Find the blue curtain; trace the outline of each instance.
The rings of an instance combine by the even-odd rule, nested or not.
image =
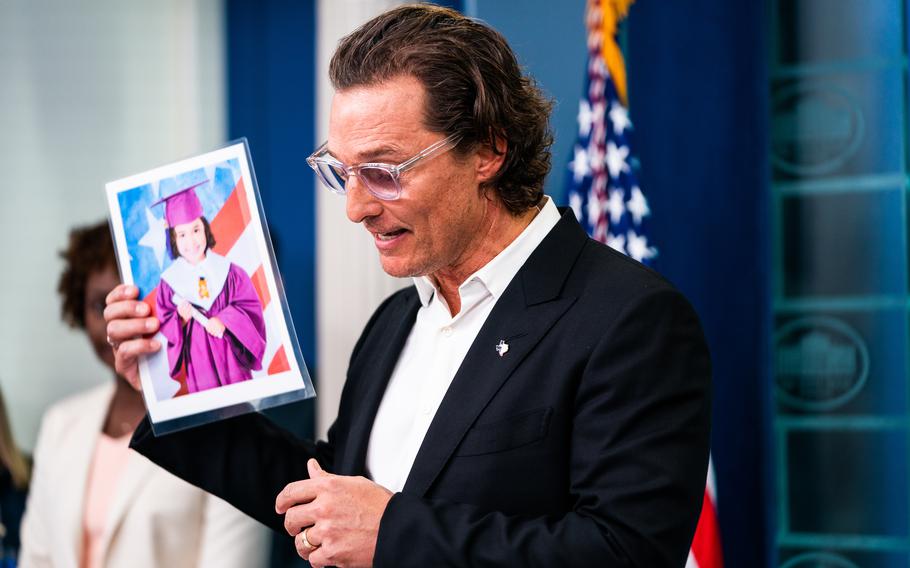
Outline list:
[[[228,128],[230,138],[248,137],[259,187],[291,312],[303,354],[314,382],[318,382],[315,336],[315,212],[314,179],[304,159],[315,147],[316,1],[273,0],[263,3],[228,0],[226,4]],[[313,399],[267,411],[271,418],[299,436],[311,438],[314,434],[314,406]],[[276,535],[271,564],[272,568],[309,565],[297,557],[290,538]]]
[[[768,115],[765,2],[658,2],[642,0],[633,5],[628,22],[627,47],[631,112],[641,166],[640,181],[651,206],[651,242],[661,250],[656,266],[691,299],[704,324],[714,363],[714,405],[713,454],[718,486],[719,511],[726,566],[742,568],[768,566],[772,531],[767,527],[774,504],[769,482],[769,338],[770,327],[768,177]]]

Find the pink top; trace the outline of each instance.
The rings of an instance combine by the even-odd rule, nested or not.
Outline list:
[[[114,438],[102,433],[99,437],[89,471],[84,503],[83,524],[83,546],[80,568],[101,568],[103,564],[101,553],[101,543],[106,527],[109,511],[120,479],[126,467],[130,453],[128,445],[131,435]]]

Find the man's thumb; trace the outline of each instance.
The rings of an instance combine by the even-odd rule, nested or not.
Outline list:
[[[321,467],[316,459],[312,458],[308,460],[307,465],[308,473],[311,479],[326,475],[325,471]]]

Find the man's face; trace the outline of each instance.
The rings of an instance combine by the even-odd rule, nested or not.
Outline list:
[[[439,270],[453,270],[467,262],[478,249],[485,232],[481,230],[489,202],[482,194],[477,153],[462,156],[450,151],[418,164],[401,175],[402,194],[398,200],[384,201],[372,196],[354,175],[347,182],[346,210],[350,221],[362,224],[372,235],[384,270],[390,275],[399,277],[435,274]],[[424,89],[414,77],[402,76],[374,86],[352,88],[335,93],[330,114],[328,149],[333,156],[349,165],[371,162],[401,163],[432,144],[445,138],[445,134],[430,131],[423,125]]]

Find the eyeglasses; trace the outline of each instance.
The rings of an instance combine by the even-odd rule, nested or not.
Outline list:
[[[455,147],[460,140],[461,136],[454,134],[431,145],[404,162],[397,165],[382,163],[365,163],[349,166],[339,161],[328,153],[327,143],[322,144],[306,161],[315,172],[323,184],[332,192],[344,196],[347,191],[346,186],[349,176],[356,175],[371,194],[381,200],[394,200],[400,197],[402,190],[400,182],[401,174],[412,168],[422,160],[437,156]]]

